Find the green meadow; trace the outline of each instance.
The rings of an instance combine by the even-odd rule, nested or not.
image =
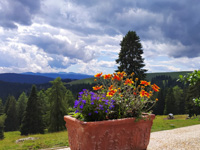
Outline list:
[[[58,132],[54,133],[38,134],[26,136],[20,136],[20,132],[19,131],[16,131],[12,132],[6,132],[4,133],[5,137],[3,140],[0,140],[0,149],[3,150],[25,150],[30,149],[28,150],[41,149],[57,147],[68,146],[68,142],[67,131]],[[200,124],[200,118],[198,118],[186,119],[187,115],[175,115],[175,119],[171,120],[168,120],[166,115],[161,116],[157,115],[155,119],[152,128],[152,132],[160,131],[164,130],[168,130],[181,127],[189,126],[193,125]],[[16,143],[16,140],[24,138],[28,138],[26,137],[33,137],[37,139],[35,140],[29,140],[22,142]]]

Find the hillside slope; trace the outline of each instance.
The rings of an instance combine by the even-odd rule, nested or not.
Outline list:
[[[52,78],[42,76],[28,75],[19,74],[13,73],[2,73],[4,74],[0,74],[0,81],[8,82],[17,83],[24,83],[35,84],[39,84],[48,83],[50,81],[55,80]]]

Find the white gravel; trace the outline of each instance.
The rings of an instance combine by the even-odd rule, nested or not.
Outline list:
[[[156,132],[151,133],[150,142],[148,146],[147,150],[200,150],[200,125],[195,125],[191,126],[185,127],[162,131]]]

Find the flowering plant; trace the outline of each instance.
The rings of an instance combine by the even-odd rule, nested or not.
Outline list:
[[[116,73],[103,75],[101,72],[95,75],[97,83],[98,83],[93,89],[95,93],[85,89],[79,93],[79,98],[75,102],[76,113],[80,113],[85,121],[97,121],[109,119],[115,119],[131,117],[140,117],[143,112],[148,112],[153,106],[158,99],[150,100],[154,92],[158,92],[160,88],[155,84],[152,85],[151,83],[143,80],[140,81],[140,84],[138,84],[138,77],[133,80],[134,72],[128,77],[125,72],[118,72]]]

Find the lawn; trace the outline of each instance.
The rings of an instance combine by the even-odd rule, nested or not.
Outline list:
[[[188,126],[199,124],[200,124],[200,119],[198,118],[186,119],[187,117],[187,115],[177,115],[173,116],[176,118],[170,120],[166,118],[169,117],[164,115],[161,116],[157,115],[153,123],[153,125],[151,131],[152,132],[160,131],[164,130],[168,130],[172,129],[177,128]]]
[[[15,132],[4,132],[5,138],[4,140],[0,140],[0,150],[24,150],[31,149],[29,150],[36,149],[52,148],[55,147],[68,146],[68,144],[67,131],[65,131],[54,133],[39,134],[26,136],[20,136],[20,132],[19,131],[15,131]],[[200,124],[200,119],[198,118],[186,119],[187,115],[175,115],[175,119],[171,120],[165,119],[168,117],[166,116],[156,116],[156,118],[154,121],[152,128],[152,132],[164,130],[167,130],[182,127],[189,126],[193,125]],[[25,137],[34,137],[39,139],[37,139],[32,141],[32,140],[16,143],[16,140],[23,138],[27,138]]]

